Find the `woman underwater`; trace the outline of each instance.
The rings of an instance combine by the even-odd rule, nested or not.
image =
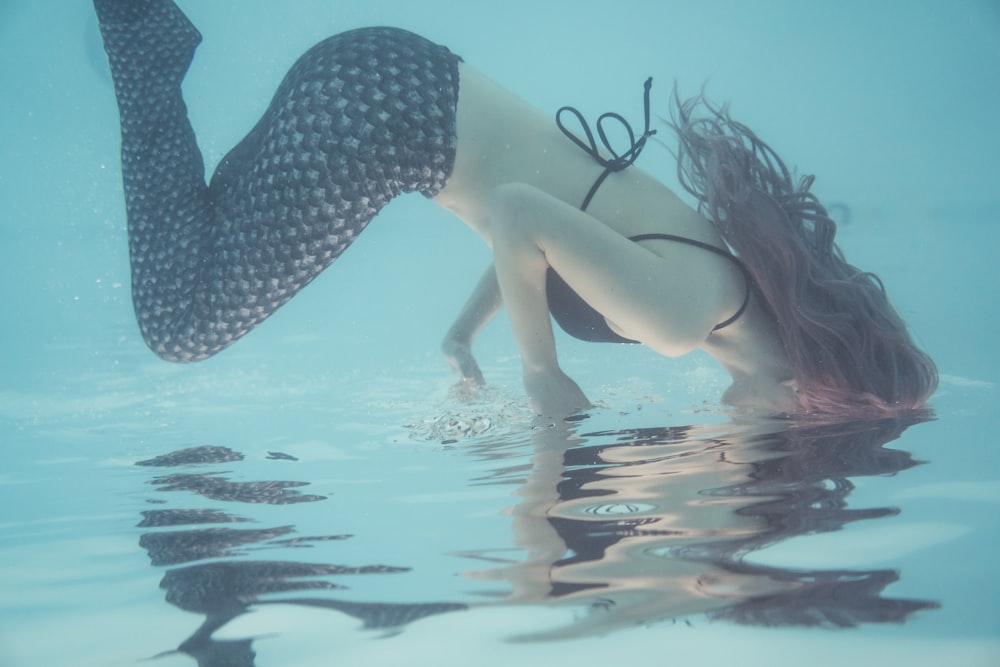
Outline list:
[[[465,380],[483,382],[470,346],[479,329],[505,304],[521,356],[527,395],[536,412],[555,418],[589,407],[586,396],[558,364],[550,314],[571,334],[585,340],[641,343],[668,357],[704,348],[734,378],[722,401],[763,412],[835,415],[889,414],[922,406],[937,386],[935,365],[913,342],[877,278],[848,264],[834,241],[835,225],[809,190],[811,177],[795,183],[780,159],[749,130],[700,99],[675,103],[672,126],[678,135],[680,182],[699,200],[698,212],[631,163],[649,135],[647,92],[647,131],[619,158],[598,150],[588,128],[586,144],[446,50],[412,33],[393,28],[368,28],[335,35],[307,51],[289,71],[260,122],[222,161],[206,186],[203,160],[181,96],[181,83],[202,36],[170,0],[94,0],[121,110],[123,170],[135,311],[143,337],[154,353],[169,361],[190,362],[214,355],[254,328],[335,260],[385,204],[401,192],[419,192],[456,214],[492,247],[494,260],[444,340],[445,356]]]

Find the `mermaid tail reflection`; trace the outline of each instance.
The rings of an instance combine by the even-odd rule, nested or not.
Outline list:
[[[467,576],[502,582],[507,596],[487,602],[438,601],[418,604],[346,601],[336,594],[357,576],[392,576],[402,590],[408,583],[406,564],[339,565],[249,559],[250,554],[266,548],[295,548],[354,539],[349,535],[300,536],[293,526],[251,527],[243,516],[211,509],[155,509],[144,512],[140,527],[152,529],[139,538],[155,566],[169,566],[161,583],[171,604],[207,617],[201,628],[178,648],[206,665],[253,664],[251,641],[223,642],[211,638],[214,631],[252,608],[277,603],[332,610],[361,620],[365,629],[396,631],[421,618],[481,606],[515,605],[566,606],[584,610],[568,628],[540,631],[529,638],[540,639],[602,634],[617,628],[699,615],[752,625],[850,627],[865,623],[900,623],[917,611],[937,607],[933,601],[887,598],[882,591],[901,576],[893,569],[794,569],[748,563],[747,555],[792,537],[838,530],[857,520],[895,516],[899,511],[890,507],[852,508],[846,503],[857,477],[894,475],[918,464],[904,451],[883,447],[925,416],[821,426],[796,426],[788,422],[663,428],[579,434],[557,429],[535,430],[530,468],[510,465],[525,445],[481,437],[464,445],[470,456],[497,461],[495,472],[474,484],[518,484],[519,503],[510,512],[518,555],[510,558],[510,550],[470,549],[463,555],[501,565]],[[319,502],[325,497],[300,491],[301,481],[233,482],[224,473],[160,474],[149,481],[163,491],[182,491],[221,501],[278,505]],[[223,448],[196,448],[141,462],[145,465],[180,466],[188,459],[205,465],[214,457],[232,467],[241,457]],[[407,545],[400,544],[394,553],[407,553]]]
[[[141,535],[140,542],[154,566],[185,565],[167,570],[160,583],[168,602],[186,611],[205,615],[205,620],[194,634],[182,642],[175,651],[190,655],[202,666],[254,665],[253,639],[219,640],[212,633],[253,608],[271,604],[287,604],[334,610],[362,620],[364,629],[392,632],[420,618],[468,608],[464,603],[401,604],[356,602],[327,598],[269,597],[278,594],[344,590],[348,587],[329,578],[407,573],[411,568],[378,564],[354,566],[301,562],[239,559],[254,550],[269,548],[302,548],[325,542],[351,539],[351,535],[298,536],[292,525],[261,529],[222,527],[218,524],[246,523],[253,520],[214,509],[156,509],[144,511],[139,527],[159,529]],[[156,477],[149,481],[161,491],[182,491],[225,502],[283,505],[326,500],[324,496],[303,494],[294,489],[307,483],[286,481],[234,482],[219,473],[182,473]],[[240,461],[243,455],[223,447],[193,447],[136,463],[143,466],[172,467]],[[232,559],[198,563],[206,559]]]

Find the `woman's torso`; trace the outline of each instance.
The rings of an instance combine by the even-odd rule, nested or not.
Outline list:
[[[604,168],[561,133],[553,118],[543,113],[462,62],[460,72],[457,130],[458,145],[453,173],[435,201],[458,216],[491,244],[489,205],[493,190],[502,184],[517,182],[529,184],[577,208]],[[634,166],[608,176],[592,200],[586,212],[626,237],[656,232],[681,236],[725,249],[725,243],[711,223],[678,198],[669,188]],[[713,333],[702,346],[726,367],[742,387],[756,376],[766,377],[763,387],[751,387],[749,394],[768,393],[767,397],[730,398],[748,405],[773,403],[774,380],[787,380],[792,377],[780,345],[773,319],[753,295],[744,313],[732,325]],[[711,253],[688,246],[689,252],[702,253],[705,261],[727,269],[735,304],[739,305],[747,288],[743,274]],[[676,250],[677,244],[661,239],[640,242],[653,254],[664,255]],[[787,390],[779,389],[782,403],[788,403]]]

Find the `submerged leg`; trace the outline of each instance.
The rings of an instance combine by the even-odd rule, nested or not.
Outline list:
[[[446,49],[405,31],[386,28],[357,30],[330,38],[307,52],[290,70],[260,122],[220,164],[209,187],[205,184],[203,163],[179,88],[201,35],[169,0],[95,0],[115,83],[122,124],[122,159],[131,255],[133,300],[143,337],[154,352],[170,361],[196,361],[222,350],[266,318],[336,259],[386,203],[399,193],[417,191],[433,197],[444,185],[454,162],[458,59]]]
[[[181,93],[181,82],[202,36],[170,0],[109,1],[94,0],[113,78],[121,121],[121,157],[129,236],[133,300],[140,331],[152,349],[165,358],[184,361],[184,353],[169,341],[177,336],[169,327],[183,311],[181,290],[192,291],[191,281],[198,276],[207,235],[212,223],[212,208],[204,175],[204,165]]]

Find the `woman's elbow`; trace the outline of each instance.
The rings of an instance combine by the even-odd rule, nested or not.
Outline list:
[[[711,332],[713,324],[693,321],[689,319],[684,321],[679,318],[671,322],[650,328],[648,332],[639,332],[638,340],[650,349],[663,356],[671,358],[681,357],[698,349],[703,345]]]
[[[668,338],[659,337],[640,341],[656,353],[669,358],[678,358],[690,353],[697,349],[703,341],[681,340],[674,338]]]

